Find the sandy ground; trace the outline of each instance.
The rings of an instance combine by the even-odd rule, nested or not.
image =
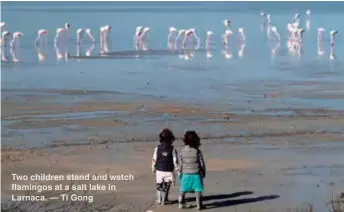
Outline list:
[[[50,92],[32,91],[25,94],[21,91],[6,91],[2,96],[2,170],[1,181],[2,200],[10,199],[12,182],[11,173],[26,174],[44,173],[67,174],[72,173],[89,174],[132,174],[136,178],[132,181],[116,181],[116,192],[95,192],[94,204],[113,204],[117,206],[110,211],[177,211],[177,204],[162,206],[155,205],[155,190],[154,177],[149,167],[158,131],[165,127],[170,127],[175,133],[180,138],[186,129],[197,129],[202,137],[202,145],[208,169],[208,173],[205,182],[205,205],[209,211],[286,211],[290,208],[305,207],[308,203],[314,205],[317,211],[325,211],[327,202],[333,194],[337,195],[344,191],[344,157],[343,153],[344,149],[344,112],[319,109],[281,108],[250,109],[244,113],[228,109],[224,106],[183,103],[172,103],[164,99],[148,97],[139,99],[112,93],[90,93],[78,91]],[[178,185],[171,190],[170,200],[176,201]],[[183,147],[179,139],[174,143],[178,150]],[[114,182],[101,181],[105,184]],[[187,205],[194,206],[192,201]],[[71,183],[64,180],[63,184]]]

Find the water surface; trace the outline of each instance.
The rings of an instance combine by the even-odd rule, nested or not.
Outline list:
[[[7,22],[9,31],[22,31],[25,35],[20,42],[20,63],[3,62],[1,75],[2,89],[74,89],[116,91],[167,97],[172,99],[217,102],[225,103],[229,102],[260,101],[276,104],[310,107],[321,107],[333,109],[342,108],[344,96],[342,83],[344,79],[343,57],[344,53],[342,32],[344,28],[340,21],[344,19],[344,2],[267,2],[261,3],[239,2],[165,2],[135,2],[89,2],[81,4],[74,2],[3,2],[2,7],[2,21]],[[149,48],[163,50],[167,48],[167,35],[169,26],[174,26],[179,29],[184,28],[196,28],[202,40],[202,47],[204,49],[205,31],[210,30],[214,31],[213,57],[207,60],[205,51],[196,52],[192,60],[184,60],[173,54],[156,54],[138,58],[134,56],[123,59],[75,59],[57,61],[53,41],[56,28],[61,27],[68,21],[72,26],[71,33],[72,41],[66,46],[61,44],[60,51],[68,51],[70,55],[76,55],[75,32],[77,28],[91,28],[95,37],[99,37],[99,27],[106,24],[113,26],[111,34],[111,51],[122,51],[133,50],[133,34],[137,25],[148,26],[152,29],[149,35]],[[286,47],[286,24],[292,19],[294,12],[301,12],[301,25],[305,26],[305,11],[308,7],[312,10],[309,31],[305,32],[303,52],[300,57],[288,54]],[[280,47],[274,57],[270,51],[279,43],[272,41],[268,41],[265,34],[260,28],[263,19],[259,16],[260,9],[271,13],[273,22],[278,28],[282,36]],[[226,18],[231,19],[233,32],[231,49],[233,56],[231,60],[223,57],[221,36],[225,29],[221,21]],[[42,28],[49,30],[48,49],[41,50],[46,54],[46,61],[38,62],[34,41],[37,31]],[[338,30],[335,52],[337,60],[329,60],[329,32],[332,28]],[[317,56],[316,36],[318,26],[326,29],[323,43],[325,54],[321,57]],[[243,56],[239,58],[238,53],[240,47],[237,32],[238,27],[244,27],[247,40]],[[91,55],[97,56],[99,52],[99,41],[98,38]],[[91,45],[86,42],[81,48],[83,54]],[[275,95],[272,101],[270,95]]]

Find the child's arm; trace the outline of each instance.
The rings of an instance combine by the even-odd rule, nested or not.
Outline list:
[[[183,158],[181,153],[179,156],[179,166],[178,173],[180,176],[183,172]]]
[[[173,173],[174,177],[173,185],[175,185],[175,178],[176,180],[175,176],[175,173],[178,173],[179,176],[179,170],[178,172],[179,168],[178,154],[176,150],[177,149],[173,149],[172,153],[173,157],[173,163],[175,168],[175,172]]]
[[[172,153],[173,157],[173,161],[176,172],[178,172],[179,168],[179,166],[178,153],[174,148]]]
[[[151,169],[152,167],[152,172],[153,172],[157,171],[155,170],[155,166],[157,158],[157,147],[155,147],[152,160],[152,165]]]
[[[198,154],[198,158],[201,170],[202,176],[204,179],[206,175],[206,167],[203,156],[201,151],[199,149]]]

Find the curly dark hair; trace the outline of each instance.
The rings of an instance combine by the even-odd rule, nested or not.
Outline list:
[[[159,139],[160,143],[166,143],[171,145],[175,139],[175,137],[173,133],[170,129],[166,128],[162,130],[159,135]]]
[[[200,138],[196,132],[196,131],[191,130],[193,131],[188,131],[185,133],[183,141],[184,141],[184,144],[196,149],[199,148],[200,144]]]

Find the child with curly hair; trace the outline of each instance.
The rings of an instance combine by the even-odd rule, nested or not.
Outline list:
[[[201,150],[199,149],[200,143],[200,138],[195,131],[187,131],[184,136],[184,142],[185,146],[180,155],[180,164],[179,171],[181,183],[180,184],[180,191],[178,200],[179,204],[179,208],[184,208],[185,200],[185,194],[189,192],[196,194],[196,199],[197,209],[202,210],[204,207],[202,203],[203,182],[203,178],[205,178],[206,173],[206,169],[205,164]]]

